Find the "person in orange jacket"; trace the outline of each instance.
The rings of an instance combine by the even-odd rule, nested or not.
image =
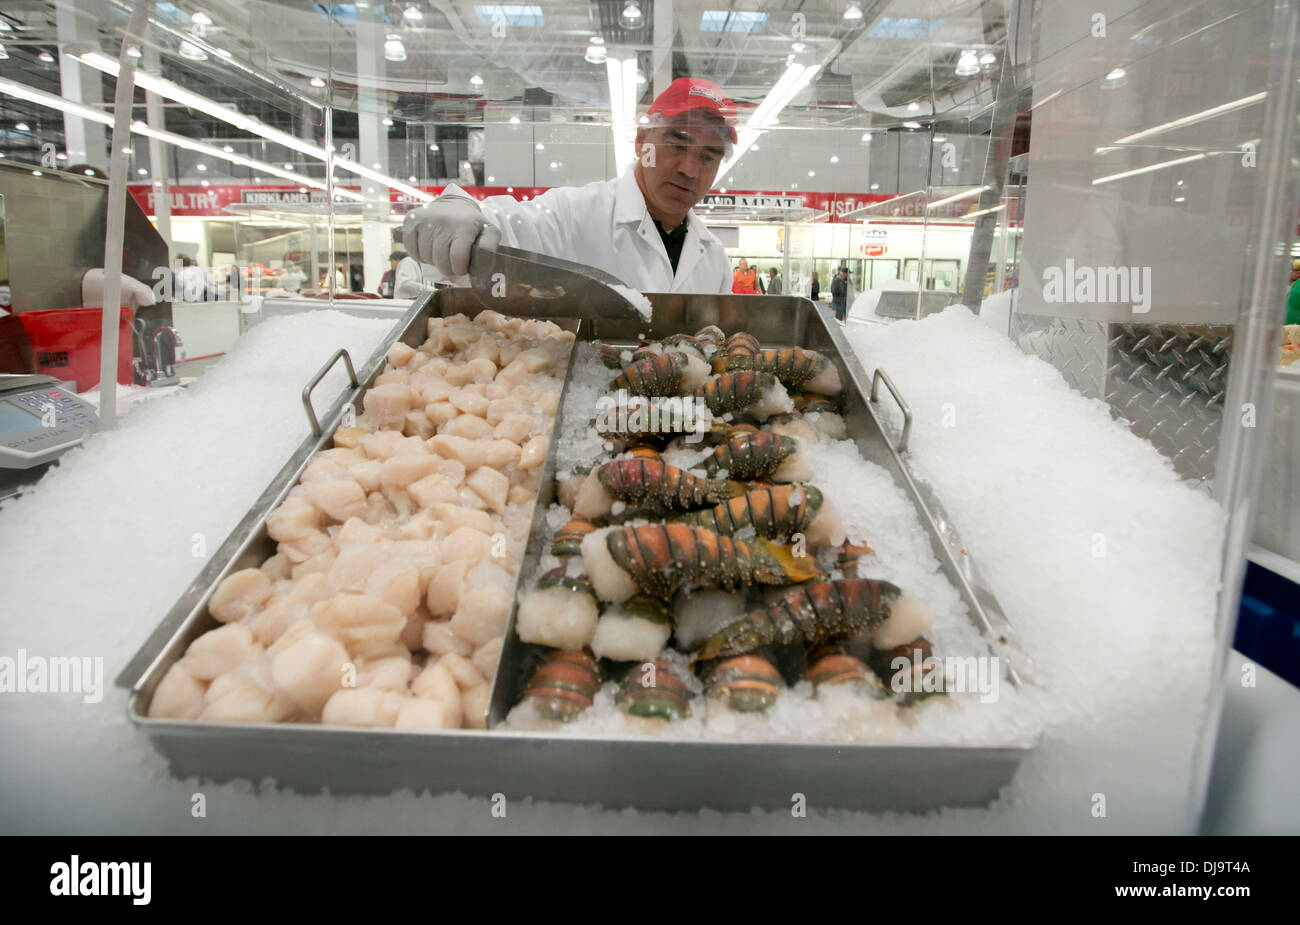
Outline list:
[[[750,268],[746,259],[741,257],[738,268],[733,275],[733,293],[744,294],[754,294],[758,293],[757,275],[756,271]]]

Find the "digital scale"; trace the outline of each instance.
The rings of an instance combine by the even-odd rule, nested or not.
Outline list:
[[[68,450],[81,444],[85,436],[99,428],[96,409],[50,376],[0,374],[0,499],[16,495],[22,487],[38,480],[52,462]]]

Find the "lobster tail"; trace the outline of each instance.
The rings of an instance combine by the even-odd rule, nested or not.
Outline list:
[[[600,685],[599,666],[592,657],[581,651],[553,651],[547,655],[546,659],[533,673],[524,691],[524,698],[532,702],[540,716],[547,719],[568,722],[592,705],[594,696]]]
[[[716,586],[729,591],[748,584],[788,584],[809,579],[820,574],[813,557],[794,555],[789,548],[760,540],[748,544],[690,524],[675,522],[620,527],[589,538],[583,545],[584,558],[597,590],[608,600],[624,600],[631,595],[628,585],[620,582],[617,575],[606,575],[606,566],[621,572],[645,592],[667,600],[685,583],[698,583]],[[600,539],[605,540],[607,554],[588,545]]]
[[[890,607],[901,597],[901,591],[890,583],[866,579],[843,579],[813,583],[792,590],[767,608],[753,611],[718,631],[704,643],[697,658],[707,659],[744,654],[768,644],[801,641],[811,646],[873,632],[890,617]]]
[[[737,434],[713,451],[701,464],[711,476],[725,470],[731,477],[737,479],[751,479],[765,477],[774,472],[800,449],[799,442],[793,438],[765,432]]]
[[[693,391],[693,396],[704,403],[714,415],[721,415],[742,410],[760,401],[766,392],[775,387],[775,379],[772,375],[749,370],[726,373],[704,383]]]
[[[686,366],[686,359],[680,352],[672,351],[644,357],[636,360],[624,369],[611,383],[610,389],[626,389],[630,394],[652,397],[677,395]]]
[[[717,480],[712,481],[695,476],[658,458],[641,456],[605,464],[596,472],[600,483],[611,497],[636,509],[643,509],[659,513],[696,508],[716,503],[730,496],[732,490],[728,483]]]
[[[552,554],[558,557],[575,556],[579,554],[582,540],[590,533],[596,529],[595,524],[587,518],[575,515],[554,535],[552,542]]]
[[[679,719],[691,716],[690,701],[692,692],[671,663],[663,660],[654,660],[635,667],[627,675],[620,686],[618,703],[627,715],[665,720]]]
[[[758,655],[745,655],[714,663],[708,674],[707,695],[724,703],[731,709],[738,712],[763,712],[774,704],[785,686],[780,674],[770,661]]]

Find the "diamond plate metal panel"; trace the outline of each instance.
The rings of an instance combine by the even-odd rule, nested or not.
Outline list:
[[[1124,324],[1016,313],[1012,316],[1011,335],[1023,351],[1041,358],[1059,370],[1070,385],[1088,397],[1101,398],[1111,406],[1112,414],[1170,459],[1179,475],[1209,488],[1213,481],[1232,344],[1232,325]]]
[[[1111,324],[1105,398],[1117,415],[1130,422],[1131,429],[1151,442],[1172,461],[1179,475],[1210,485],[1214,475],[1232,344],[1231,325],[1157,325]]]
[[[1091,398],[1103,398],[1108,337],[1105,323],[1086,319],[1068,318],[1012,313],[1011,336],[1023,351],[1040,358],[1057,368],[1072,387]]]

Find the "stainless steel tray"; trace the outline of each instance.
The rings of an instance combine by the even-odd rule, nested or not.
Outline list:
[[[270,779],[300,791],[384,793],[403,788],[662,809],[789,808],[794,793],[802,793],[812,806],[880,810],[918,810],[989,803],[1010,779],[1032,743],[971,746],[871,745],[557,738],[547,734],[495,730],[428,733],[297,724],[222,724],[150,719],[146,708],[157,684],[194,638],[217,624],[207,612],[207,601],[225,574],[261,563],[275,548],[265,529],[265,518],[293,486],[313,453],[328,446],[348,404],[359,409],[362,395],[382,369],[388,348],[398,340],[418,347],[430,315],[472,314],[483,307],[470,290],[444,289],[419,300],[365,364],[355,387],[322,415],[321,435],[305,440],[117,680],[131,689],[127,712],[180,777]],[[1021,684],[1029,662],[1014,650],[1007,622],[929,491],[915,483],[873,409],[870,384],[892,387],[881,373],[869,380],[829,314],[801,298],[716,295],[647,294],[654,306],[653,324],[600,320],[578,326],[578,338],[623,342],[718,324],[726,332],[748,329],[765,344],[794,345],[819,350],[835,361],[845,384],[845,424],[865,458],[886,468],[914,501],[942,569],[965,599],[973,618],[1007,656],[1013,683]],[[494,687],[489,723],[499,721],[513,701],[520,649],[513,641],[513,612]],[[554,451],[546,461],[521,576],[530,576],[546,540],[545,510],[553,498]],[[904,450],[911,413],[903,406],[905,425],[898,441]]]

